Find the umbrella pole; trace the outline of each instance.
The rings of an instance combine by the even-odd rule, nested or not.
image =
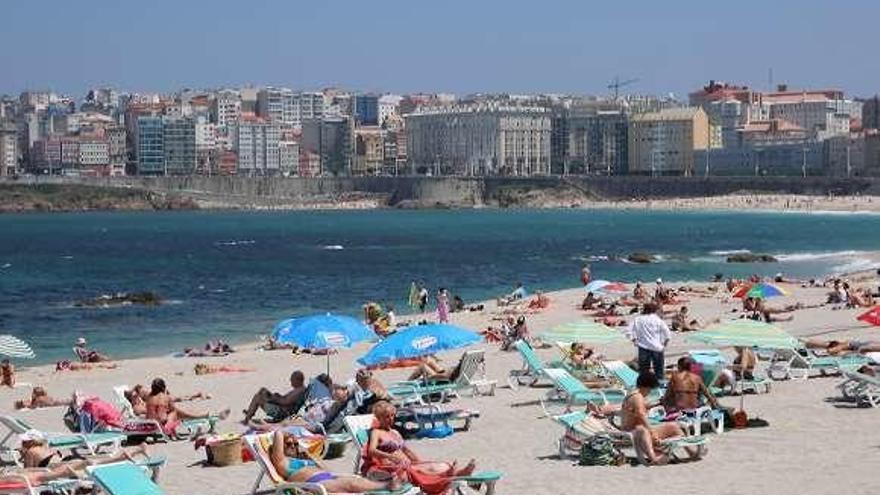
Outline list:
[[[326,355],[326,373],[329,378],[330,375],[330,354],[329,349]]]

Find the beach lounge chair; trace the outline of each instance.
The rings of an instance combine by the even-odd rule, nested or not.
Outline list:
[[[405,403],[415,402],[420,403],[430,403],[432,397],[439,397],[439,401],[446,401],[449,397],[457,396],[459,392],[468,391],[474,396],[481,395],[485,389],[487,395],[494,395],[497,381],[485,379],[485,356],[482,350],[466,351],[461,359],[457,376],[453,381],[445,382],[404,381],[393,383],[387,387],[389,394],[397,401]]]
[[[638,373],[625,363],[619,360],[602,361],[602,366],[607,370],[608,374],[618,380],[626,391],[631,391],[637,388]],[[658,388],[652,391],[647,400],[650,402],[657,402],[663,395],[663,390]]]
[[[808,349],[785,348],[776,350],[774,357],[767,371],[769,377],[775,380],[783,380],[797,378],[806,379],[816,375],[820,376],[839,375],[844,371],[854,371],[869,363],[870,359],[861,355],[823,356],[817,356]]]
[[[872,407],[880,407],[880,378],[856,371],[842,371],[846,380],[837,386],[843,394],[844,398],[855,401],[859,404],[863,404]]]
[[[587,387],[579,380],[563,369],[557,368],[546,368],[543,373],[553,382],[554,389],[549,392],[547,399],[551,401],[561,401],[566,403],[568,407],[590,403],[599,405],[613,402],[618,403],[622,402],[627,392],[622,389],[591,389]],[[547,411],[543,400],[540,401],[543,409]]]
[[[0,482],[0,494],[7,495],[43,495],[48,493],[55,495],[72,495],[86,489],[91,488],[91,484],[84,483],[83,480],[73,478],[53,480],[40,485],[32,485],[25,475],[18,476],[15,472],[7,472],[2,475],[8,480]]]
[[[366,415],[352,415],[345,418],[345,426],[353,439],[357,449],[354,461],[354,472],[359,474],[362,461],[362,455],[369,440],[369,431],[372,427],[375,417],[371,414]],[[471,476],[455,478],[452,485],[452,493],[463,494],[467,493],[468,487],[484,487],[486,495],[491,495],[495,493],[495,486],[502,476],[501,472],[491,471],[475,472]]]
[[[516,389],[520,386],[535,386],[542,380],[548,380],[544,372],[547,367],[535,352],[533,348],[524,340],[519,340],[514,343],[514,346],[521,356],[523,361],[523,365],[521,369],[511,371],[508,377],[508,383],[512,389]]]
[[[697,363],[702,367],[702,379],[713,395],[720,396],[733,392],[733,390],[729,391],[717,386],[717,382],[722,370],[729,364],[724,355],[718,350],[712,349],[706,350],[694,350],[688,351],[688,355]],[[741,392],[752,391],[755,393],[770,392],[772,382],[768,377],[755,375],[751,378],[740,377],[736,382],[740,387]]]
[[[203,419],[189,419],[181,421],[175,432],[173,438],[169,438],[158,421],[139,417],[135,413],[132,405],[125,395],[129,388],[126,384],[113,387],[115,404],[123,415],[124,422],[121,433],[134,437],[138,436],[157,439],[163,441],[167,441],[171,439],[185,439],[199,433],[213,433],[218,419],[214,417]]]
[[[427,432],[436,431],[440,428],[444,428],[451,433],[453,429],[453,422],[457,424],[459,430],[464,431],[469,430],[473,419],[479,417],[479,412],[462,409],[448,409],[435,404],[421,405],[404,406],[398,409],[395,419],[395,427],[403,434],[409,436],[417,436]]]
[[[632,436],[629,432],[625,432],[582,411],[576,411],[550,416],[554,421],[564,427],[565,433],[557,440],[557,446],[560,457],[565,458],[578,456],[583,445],[597,435],[607,435],[621,452],[630,453],[629,457],[635,457],[639,462],[644,463],[644,459],[641,452],[634,448]],[[684,448],[696,448],[699,458],[706,454],[708,438],[697,435],[669,439],[662,441],[662,449],[673,458],[687,458],[679,455]]]
[[[247,435],[243,438],[246,446],[260,468],[260,471],[250,493],[254,495],[259,492],[264,479],[268,479],[275,494],[282,495],[293,495],[306,494],[327,495],[326,489],[318,483],[289,482],[276,470],[269,453],[269,449],[272,441],[272,433],[258,435]],[[394,492],[394,495],[414,495],[419,492],[410,486],[403,490]],[[383,492],[369,492],[370,495],[391,495],[392,492]]]
[[[74,433],[61,433],[41,432],[46,439],[49,447],[55,449],[64,449],[74,451],[84,450],[87,454],[94,455],[103,449],[108,447],[111,452],[118,451],[126,437],[117,433],[90,433],[86,434]],[[14,447],[8,444],[16,435],[20,435],[30,431],[40,431],[23,420],[7,415],[0,415],[0,423],[6,427],[8,432],[0,441],[0,450],[5,457],[9,456],[17,461],[17,456],[11,454]]]
[[[95,493],[105,493],[109,495],[164,495],[164,491],[151,479],[149,472],[145,467],[129,462],[121,462],[87,467],[86,471],[95,483]]]

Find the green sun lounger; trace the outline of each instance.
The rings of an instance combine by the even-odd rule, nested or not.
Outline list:
[[[485,359],[484,351],[480,350],[466,351],[461,358],[458,373],[454,380],[446,382],[402,381],[389,384],[387,389],[392,398],[401,403],[417,403],[426,404],[432,402],[432,397],[438,397],[440,402],[444,402],[450,397],[466,391],[475,396],[481,394],[485,390],[487,395],[493,395],[497,381],[485,379],[484,363]]]
[[[357,446],[357,452],[354,462],[354,472],[359,474],[362,461],[361,452],[363,452],[369,440],[369,431],[374,422],[375,418],[371,413],[367,415],[355,415],[347,416],[344,421],[346,428]],[[492,495],[495,491],[495,484],[503,477],[503,473],[496,471],[480,471],[469,476],[457,477],[452,482],[452,492],[461,495],[472,492],[465,491],[466,487],[480,486],[485,487],[485,495]],[[380,495],[380,492],[370,492],[375,494]]]
[[[880,381],[877,377],[854,371],[842,371],[846,380],[837,386],[841,391],[844,397],[849,400],[872,407],[880,407]]]
[[[50,448],[75,451],[81,449],[92,455],[96,454],[103,448],[107,448],[112,452],[118,451],[126,437],[117,433],[93,433],[87,434],[41,432],[45,437]],[[9,453],[12,449],[9,443],[16,435],[20,435],[30,431],[39,431],[31,425],[23,420],[9,415],[0,415],[0,423],[8,429],[8,433],[0,441],[0,451],[4,454]]]
[[[635,448],[631,433],[623,431],[592,416],[582,411],[575,411],[564,414],[549,416],[557,423],[564,427],[565,431],[557,441],[557,445],[559,456],[565,458],[578,456],[582,445],[597,435],[607,435],[621,452],[628,452],[630,457],[634,457],[640,462],[644,463],[644,456]],[[660,445],[669,455],[675,458],[679,458],[680,451],[685,448],[696,448],[700,458],[706,453],[708,439],[699,435],[681,437],[663,440]]]
[[[164,495],[165,493],[151,478],[143,466],[139,466],[130,462],[121,462],[96,466],[90,466],[86,468],[89,475],[95,482],[96,486],[100,491],[109,495]]]
[[[631,391],[637,388],[638,373],[623,361],[617,360],[615,361],[603,361],[602,364],[610,375],[620,381],[626,391]],[[648,402],[655,402],[659,400],[664,393],[663,389],[658,388],[653,390],[647,399]]]
[[[535,386],[542,380],[548,379],[544,373],[545,369],[549,367],[539,357],[531,346],[523,340],[519,340],[513,343],[515,348],[519,353],[523,362],[522,368],[511,371],[508,377],[508,383],[512,389],[516,389],[520,386]]]
[[[844,371],[854,371],[871,362],[867,356],[854,354],[838,356],[817,356],[808,349],[784,348],[786,349],[777,349],[767,373],[769,377],[775,380],[782,380],[796,378],[806,379],[816,375],[822,376],[839,375]]]
[[[590,403],[600,405],[611,403],[619,403],[623,401],[626,395],[626,391],[622,389],[590,389],[564,369],[554,368],[546,368],[543,373],[553,382],[554,388],[548,393],[547,400],[557,402],[565,402],[568,407]],[[541,406],[547,412],[544,400],[541,400]]]

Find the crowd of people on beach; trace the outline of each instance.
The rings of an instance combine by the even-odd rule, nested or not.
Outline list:
[[[587,291],[578,306],[585,319],[619,332],[633,345],[632,360],[625,364],[636,374],[631,384],[610,373],[598,347],[587,342],[557,344],[563,358],[555,364],[570,373],[589,391],[621,394],[618,400],[584,402],[585,421],[601,421],[605,431],[625,434],[645,465],[661,465],[675,460],[668,443],[676,439],[696,439],[689,425],[710,418],[737,426],[749,425],[744,411],[722,406],[718,395],[746,391],[745,385],[766,380],[758,374],[760,355],[750,346],[732,346],[734,357],[722,364],[710,381],[705,380],[706,363],[691,354],[679,356],[672,367],[667,365],[667,350],[675,333],[700,332],[726,319],[752,320],[768,324],[791,321],[803,309],[873,308],[876,292],[844,279],[800,281],[778,276],[766,278],[755,276],[743,280],[716,278],[713,284],[698,287],[685,284],[670,286],[658,277],[652,285],[637,281],[625,292]],[[336,380],[325,372],[309,378],[300,368],[292,371],[285,386],[257,388],[242,411],[240,422],[246,434],[263,435],[270,464],[286,481],[319,484],[329,493],[359,493],[375,490],[397,490],[412,483],[427,493],[442,493],[454,480],[473,475],[477,461],[432,461],[411,446],[400,425],[416,406],[403,400],[370,369],[361,368],[349,379]],[[206,422],[212,425],[231,416],[229,407],[215,412],[199,408],[192,403],[213,398],[203,391],[184,395],[172,394],[163,377],[153,377],[147,386],[136,384],[123,390],[123,404],[112,404],[94,396],[52,397],[44,386],[33,386],[30,397],[14,402],[15,409],[65,408],[65,422],[80,433],[95,431],[125,431],[128,416],[156,424],[165,438],[202,441],[212,430],[188,429],[191,422]],[[551,308],[554,302],[539,289],[531,293],[519,281],[496,299],[491,324],[480,332],[488,343],[510,352],[554,347],[530,331],[529,318]],[[449,323],[456,311],[486,311],[485,305],[469,305],[442,286],[432,295],[424,283],[413,282],[407,302],[417,315],[400,319],[391,303],[367,302],[362,319],[383,339],[407,325],[431,322]],[[36,484],[79,475],[85,467],[151,456],[143,446],[123,448],[108,457],[70,457],[50,447],[47,437],[35,429],[20,435],[19,455],[23,468],[45,468],[38,474],[23,474]],[[345,417],[373,414],[356,476],[332,471],[303,444],[303,434],[327,438],[345,431]],[[827,288],[825,302],[809,305],[799,302],[786,305],[770,305],[765,297],[746,295],[728,314],[705,320],[693,315],[689,306],[694,298],[711,298],[728,305],[743,286],[767,283]],[[464,358],[452,367],[431,353],[409,361],[407,382],[424,386],[455,383],[461,375]],[[804,352],[819,352],[827,356],[866,355],[880,351],[880,343],[857,339],[844,340],[809,338],[801,342]],[[85,338],[79,338],[73,346],[74,360],[57,362],[56,371],[110,370],[118,366],[109,356],[89,346]],[[236,351],[220,339],[199,348],[187,348],[180,356],[189,358],[225,356]],[[192,367],[195,375],[254,372],[256,368],[199,362]],[[264,350],[287,349],[298,353],[325,354],[329,349],[303,349],[268,338]],[[16,369],[8,359],[0,363],[0,385],[16,387]],[[687,460],[698,460],[704,453],[696,442],[684,444]],[[585,288],[593,281],[590,266],[582,267],[579,278]],[[875,365],[867,364],[857,370],[872,376],[879,372]],[[588,442],[580,454],[599,448]]]

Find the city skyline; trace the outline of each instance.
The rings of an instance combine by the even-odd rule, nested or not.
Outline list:
[[[880,6],[838,1],[833,8],[785,1],[767,5],[750,0],[720,15],[707,13],[703,3],[684,1],[671,6],[638,1],[627,6],[556,1],[537,10],[522,2],[468,4],[454,0],[434,9],[401,1],[339,6],[311,3],[266,2],[245,8],[225,0],[209,3],[153,2],[148,10],[136,4],[91,0],[77,3],[41,1],[5,5],[6,28],[0,34],[0,44],[14,48],[0,53],[5,76],[0,81],[0,94],[46,88],[80,98],[90,87],[111,86],[132,92],[168,92],[184,88],[273,85],[307,89],[335,86],[372,92],[539,93],[610,94],[607,86],[614,77],[639,79],[625,91],[644,94],[674,93],[680,99],[709,79],[719,79],[768,90],[772,68],[774,83],[787,83],[791,88],[835,87],[855,96],[873,96],[880,70],[852,61],[859,48],[870,43],[872,13],[880,13]]]

